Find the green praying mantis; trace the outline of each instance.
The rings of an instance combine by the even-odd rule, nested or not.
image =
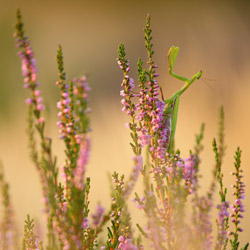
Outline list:
[[[164,100],[166,107],[164,111],[165,119],[165,126],[168,130],[167,138],[167,151],[170,155],[174,153],[174,138],[176,129],[177,119],[179,104],[180,97],[182,93],[186,90],[187,90],[190,85],[196,80],[200,79],[202,75],[202,71],[200,71],[194,75],[190,78],[188,78],[178,75],[177,74],[173,72],[173,69],[177,55],[178,55],[179,49],[178,47],[172,46],[169,51],[168,53],[169,73],[172,76],[180,80],[185,82],[185,83],[182,88],[175,93],[168,99]]]

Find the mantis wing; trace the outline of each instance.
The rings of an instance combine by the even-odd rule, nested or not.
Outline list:
[[[180,96],[176,96],[176,98],[174,100],[172,106],[173,104],[172,116],[171,129],[169,145],[167,150],[169,154],[173,154],[174,148],[174,140],[176,128],[178,112]]]

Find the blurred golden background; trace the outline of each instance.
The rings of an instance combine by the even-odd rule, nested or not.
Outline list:
[[[250,95],[250,1],[167,1],[129,0],[125,1],[115,0],[104,1],[56,0],[31,1],[25,0],[0,0],[0,156],[5,168],[6,178],[10,184],[10,189],[21,230],[27,212],[43,225],[41,198],[41,189],[38,176],[29,158],[26,134],[26,106],[24,101],[28,94],[23,88],[20,59],[16,56],[17,51],[13,38],[16,8],[21,8],[26,33],[31,41],[39,71],[38,75],[46,105],[47,133],[52,136],[54,153],[58,155],[58,164],[63,165],[63,144],[58,138],[56,123],[56,103],[59,98],[59,92],[55,83],[57,79],[56,50],[59,43],[63,46],[66,72],[69,78],[87,73],[92,92],[90,105],[93,111],[91,115],[92,139],[92,148],[88,174],[91,178],[91,204],[92,212],[97,201],[101,201],[107,208],[110,204],[109,195],[108,173],[115,171],[128,175],[132,166],[129,134],[124,125],[129,119],[121,110],[119,91],[122,75],[116,61],[118,44],[125,43],[128,58],[130,59],[133,77],[136,78],[136,63],[138,57],[146,58],[143,30],[147,13],[151,14],[155,60],[159,67],[159,82],[163,87],[165,99],[181,87],[182,83],[169,76],[166,56],[171,45],[180,46],[180,52],[176,63],[175,72],[181,75],[191,76],[202,68],[204,80],[198,81],[181,97],[176,136],[176,143],[185,158],[194,144],[194,134],[198,132],[202,121],[206,124],[201,172],[203,176],[202,187],[205,191],[211,180],[211,172],[214,165],[214,157],[211,145],[212,140],[217,134],[219,106],[223,105],[225,110],[225,118],[227,153],[223,167],[225,182],[231,196],[230,186],[233,178],[229,173],[234,170],[233,165],[234,152],[239,144],[243,151],[242,158],[247,194],[244,202],[246,210],[242,226],[245,231],[240,235],[243,243],[250,239],[250,190],[248,181],[250,177]],[[137,221],[141,215],[134,211]]]

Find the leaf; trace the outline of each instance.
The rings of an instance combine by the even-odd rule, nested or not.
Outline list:
[[[247,250],[249,245],[249,243],[248,243],[244,246],[243,250]]]

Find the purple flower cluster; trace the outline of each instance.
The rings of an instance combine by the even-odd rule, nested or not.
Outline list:
[[[131,239],[127,238],[122,237],[124,236],[119,236],[118,240],[119,242],[119,244],[118,249],[123,250],[138,250],[138,246],[137,248],[136,246],[132,244]]]
[[[61,100],[57,103],[57,107],[61,110],[58,112],[58,116],[61,120],[57,122],[59,129],[60,139],[68,138],[72,138],[77,144],[81,144],[81,133],[85,132],[87,131],[79,131],[81,116],[86,114],[85,113],[89,112],[89,109],[87,109],[86,104],[89,100],[88,97],[88,93],[90,90],[90,86],[89,88],[85,75],[80,78],[75,78],[72,80],[73,88],[73,92],[71,96],[70,91],[70,86],[60,81],[55,84],[60,85],[61,91]],[[74,110],[72,109],[74,105]]]
[[[140,210],[142,210],[145,206],[145,201],[146,199],[143,195],[142,197],[138,198],[140,197],[133,198],[132,201],[133,202],[135,203],[137,208]]]
[[[153,214],[152,211],[149,213],[148,224],[148,225],[145,231],[147,232],[148,236],[152,243],[151,245],[151,249],[155,249],[160,250],[165,248],[163,246],[166,240],[166,229],[162,226],[157,225],[157,222],[156,222]]]
[[[135,119],[140,123],[136,130],[139,135],[140,145],[142,149],[145,145],[150,145],[150,150],[152,155],[154,159],[159,159],[161,163],[165,163],[166,153],[167,129],[165,126],[165,120],[164,109],[165,105],[164,101],[160,101],[158,98],[159,92],[159,86],[156,80],[148,81],[149,88],[144,86],[146,85],[143,83],[138,84],[139,91],[138,95],[133,93],[134,85],[133,79],[129,77],[128,72],[129,72],[128,61],[122,63],[119,59],[118,64],[124,72],[124,78],[121,86],[125,88],[119,93],[123,98],[121,102],[123,106],[122,110]],[[135,105],[132,101],[132,97],[136,97],[139,99],[139,103]],[[158,74],[155,74],[154,77],[158,76]]]
[[[94,226],[98,226],[101,221],[102,218],[104,213],[104,208],[99,204],[98,204],[96,209],[96,213],[94,214],[92,214],[93,224]]]
[[[63,249],[65,250],[70,249],[70,244],[69,240],[67,236],[67,232],[65,232],[64,228],[68,227],[66,220],[66,215],[68,208],[68,204],[65,200],[64,195],[59,196],[56,194],[54,198],[56,199],[58,206],[58,207],[56,210],[57,220],[54,220],[53,223],[53,228],[57,233],[57,234],[62,242],[63,242]]]
[[[81,116],[83,116],[90,112],[91,111],[88,107],[87,105],[89,101],[89,93],[91,89],[88,84],[86,76],[83,76],[79,78],[74,78],[72,81],[74,85],[73,88],[73,92],[75,101],[74,105],[75,105],[74,109],[75,109],[74,119],[78,127],[77,128],[78,130],[80,126],[79,123],[81,119]],[[85,131],[81,131],[81,133],[87,132]]]
[[[189,157],[184,160],[183,171],[183,175],[186,185],[187,190],[188,188],[189,193],[192,193],[194,190],[195,186],[197,182],[197,171],[195,167],[196,163],[196,158],[192,153]]]
[[[233,205],[230,206],[232,213],[230,214],[231,220],[235,225],[236,227],[236,232],[234,233],[241,232],[244,230],[240,227],[238,227],[238,225],[243,217],[242,213],[245,211],[244,208],[242,201],[244,198],[245,189],[245,185],[242,180],[241,180],[243,176],[242,174],[243,170],[239,170],[239,169],[235,172],[237,173],[233,173],[236,177],[236,184],[232,186],[235,188],[235,192],[232,194],[236,196],[236,200],[235,200]]]
[[[82,228],[87,229],[91,226],[90,225],[89,221],[87,217],[86,217],[83,219]]]
[[[143,147],[150,144],[150,150],[154,159],[159,159],[163,163],[165,162],[166,154],[166,146],[165,148],[167,137],[167,129],[164,122],[165,120],[164,109],[165,105],[164,101],[160,101],[158,98],[159,92],[159,86],[156,80],[153,80],[153,82],[149,82],[150,89],[148,94],[144,91],[149,89],[145,88],[141,84],[137,87],[141,88],[137,96],[139,99],[139,104],[137,105],[137,109],[139,113],[136,117],[141,124],[140,129],[141,133],[139,137],[141,142],[141,146]]]
[[[24,77],[24,88],[30,88],[32,92],[32,97],[25,100],[28,105],[33,105],[35,111],[35,115],[37,119],[36,123],[43,123],[44,119],[41,115],[41,111],[44,110],[43,98],[41,96],[41,91],[36,88],[40,85],[37,81],[37,72],[36,61],[34,57],[34,54],[30,45],[30,41],[26,38],[28,37],[23,37],[23,33],[15,33],[14,36],[16,39],[16,46],[22,50],[18,52],[18,56],[21,58],[22,64],[22,73]]]
[[[229,202],[223,202],[219,205],[217,205],[217,207],[219,210],[217,219],[219,234],[219,238],[217,244],[219,246],[223,246],[227,237],[227,232],[225,227],[225,223],[227,219],[229,216],[228,208],[229,206]]]
[[[19,34],[15,33],[14,36],[16,39],[16,47],[21,49],[23,50],[18,52],[18,56],[21,58],[22,64],[22,73],[25,78],[24,79],[25,86],[23,87],[27,88],[31,86],[28,86],[37,82],[37,72],[36,61],[34,57],[34,54],[30,45],[30,41],[25,36],[24,38],[19,36]]]
[[[57,122],[57,125],[59,128],[60,139],[64,139],[66,137],[71,137],[74,132],[73,123],[70,118],[71,118],[71,113],[72,111],[70,105],[72,102],[72,101],[69,95],[68,88],[69,90],[69,85],[65,84],[64,84],[63,88],[60,88],[64,90],[63,92],[61,89],[61,99],[58,103],[57,101],[57,108],[61,110],[58,112],[58,116],[60,119],[61,120]],[[59,81],[55,84],[59,85]]]
[[[180,168],[181,172],[182,172],[183,178],[185,181],[185,186],[188,191],[190,194],[194,192],[198,180],[197,179],[197,174],[198,168],[197,170],[196,165],[198,161],[197,156],[194,156],[192,153],[189,157],[183,160],[177,155],[174,157],[179,157],[177,158],[176,159],[176,167]],[[178,171],[171,165],[167,169],[169,173],[174,173],[174,171]]]
[[[75,167],[73,175],[74,180],[74,184],[78,189],[83,190],[84,186],[84,175],[86,170],[86,166],[88,162],[89,157],[90,145],[90,140],[88,139],[82,139],[81,142],[79,154],[76,168]]]
[[[139,156],[133,156],[134,164],[133,170],[130,176],[127,184],[124,189],[124,193],[125,197],[128,197],[131,193],[139,176],[140,172],[142,169],[143,163],[143,159],[141,155],[137,155]]]
[[[122,106],[123,105],[122,111],[125,112],[133,117],[134,117],[136,109],[135,105],[132,103],[131,98],[135,96],[134,92],[133,94],[132,92],[135,86],[134,85],[134,81],[128,74],[128,73],[130,70],[129,66],[129,62],[127,61],[123,63],[122,62],[118,60],[118,64],[120,68],[124,71],[124,77],[121,87],[124,87],[124,90],[122,90],[121,89],[120,94],[123,98],[121,101]]]
[[[197,239],[197,244],[199,241],[200,247],[200,249],[211,249],[212,245],[212,224],[210,220],[211,220],[210,209],[212,206],[212,200],[205,196],[203,197],[198,197],[196,201],[196,206],[195,208],[197,212],[195,218],[194,216],[193,218],[194,214],[192,214],[192,218],[193,224],[195,227],[195,234],[198,238]]]
[[[243,216],[241,213],[242,213],[246,210],[244,210],[244,206],[241,199],[236,199],[234,203],[231,207],[233,214],[231,214],[231,217],[233,217],[231,221],[234,223],[238,222],[237,223],[237,224],[240,223],[240,219],[244,217]],[[243,231],[242,228],[238,228],[238,231]]]
[[[74,94],[76,95],[80,95],[80,97],[85,98],[83,99],[87,101],[87,102],[89,101],[88,97],[88,93],[91,89],[88,84],[87,81],[87,80],[86,76],[83,76],[79,78],[74,78],[72,81],[77,84],[74,87]],[[79,102],[78,104],[80,104]]]

